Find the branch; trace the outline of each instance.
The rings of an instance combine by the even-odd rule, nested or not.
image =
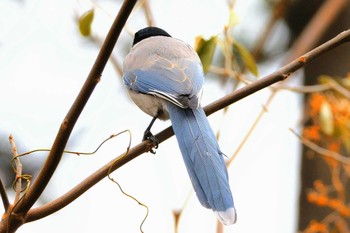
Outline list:
[[[226,165],[228,168],[230,165],[237,156],[238,154],[241,150],[252,134],[260,121],[264,115],[268,110],[267,110],[271,103],[275,95],[274,92],[269,96],[269,98],[266,103],[262,106],[262,109],[257,117],[251,126],[243,139],[240,143],[237,148],[234,152],[232,156],[227,160]]]
[[[8,209],[10,205],[10,204],[6,191],[5,187],[0,177],[0,194],[3,204],[5,211],[5,213]]]
[[[21,179],[22,173],[22,165],[18,157],[17,148],[14,139],[12,135],[9,136],[9,141],[11,146],[11,150],[14,162],[15,162],[15,167],[14,169],[16,174],[14,175],[16,176],[15,180],[16,184],[12,187],[15,187],[15,191],[16,195],[15,198],[14,203],[17,203],[20,199],[22,188],[22,177]]]
[[[252,54],[255,59],[255,60],[259,60],[261,56],[262,52],[262,50],[268,38],[275,27],[276,22],[284,15],[287,8],[289,4],[289,0],[282,0],[278,2],[277,2],[273,10],[272,15],[268,22],[266,26],[264,26],[264,30],[259,38],[252,51]]]
[[[109,170],[111,172],[117,169],[133,159],[144,153],[149,151],[153,145],[150,141],[145,141],[135,146],[129,150],[128,154],[124,156],[124,154],[116,159],[113,160],[108,163],[92,174],[79,184],[62,196],[57,199],[42,206],[37,208],[31,209],[28,213],[27,217],[26,222],[30,222],[47,216],[59,210],[69,204],[97,183],[108,175]],[[170,127],[163,131],[172,131],[172,127]],[[162,136],[168,138],[174,133]],[[155,136],[159,137],[159,133]]]
[[[93,91],[99,81],[105,66],[110,56],[124,25],[134,6],[137,0],[125,0],[110,30],[107,35],[105,40],[92,68],[81,90],[62,123],[47,159],[32,186],[14,209],[14,213],[20,214],[28,212],[28,211],[39,197],[47,185],[59,163],[64,149],[75,124]]]
[[[220,99],[214,102],[205,108],[207,115],[209,115],[239,100],[262,89],[280,81],[282,81],[289,77],[292,73],[314,60],[318,57],[331,50],[347,42],[350,42],[350,29],[341,33],[332,39],[328,41],[307,53],[298,58],[274,72],[252,83],[247,85]]]
[[[155,23],[151,8],[149,2],[149,0],[143,0],[142,2],[144,13],[146,17],[148,27],[149,26],[155,26]]]
[[[207,115],[209,115],[224,108],[233,103],[258,91],[275,83],[286,79],[293,72],[307,64],[323,54],[345,43],[350,41],[350,30],[347,30],[320,46],[309,52],[269,75],[254,82],[212,103],[204,108]],[[73,201],[102,179],[108,175],[108,171],[113,171],[117,169],[140,155],[151,150],[152,148],[152,143],[148,141],[144,141],[131,149],[128,154],[111,161],[107,164],[88,177],[86,179],[59,198],[38,208],[35,208],[29,211],[26,221],[29,222],[45,217],[61,209]],[[174,135],[172,127],[168,127],[156,135],[155,135],[159,142],[160,143]]]
[[[333,151],[328,150],[322,147],[321,147],[307,139],[299,135],[292,129],[289,130],[306,146],[312,150],[323,156],[331,158],[341,163],[348,165],[350,165],[350,158],[349,158],[338,153]]]

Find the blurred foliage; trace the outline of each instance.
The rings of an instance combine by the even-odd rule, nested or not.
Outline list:
[[[341,161],[350,161],[350,99],[332,88],[323,92],[315,92],[310,95],[307,102],[307,113],[309,125],[304,128],[303,137],[319,146],[322,150],[315,150],[314,153],[321,155],[321,158],[328,169],[329,173],[324,180],[320,178],[314,181],[313,186],[306,194],[306,198],[308,202],[322,209],[328,213],[324,219],[312,219],[303,233],[330,232],[350,232],[350,197],[348,192],[349,188],[350,172],[350,163],[346,163]],[[344,88],[350,93],[350,72],[347,77],[342,79],[325,76],[319,78],[320,83],[325,84],[336,81],[340,86]],[[342,158],[342,160],[329,156],[331,154],[336,154],[338,158]],[[315,159],[313,156],[309,159]]]
[[[203,66],[204,73],[207,73],[212,62],[212,61],[217,43],[217,36],[212,36],[210,39],[206,40],[203,37],[199,36],[197,36],[195,41],[195,45],[194,47],[199,56]]]
[[[235,57],[240,67],[247,67],[245,68],[253,74],[253,75],[257,77],[259,75],[258,70],[258,68],[256,62],[254,58],[250,52],[244,45],[240,43],[236,40],[233,40],[233,54],[236,55]]]
[[[339,144],[339,152],[342,152],[346,154],[350,154],[350,100],[334,90],[329,90],[322,93],[317,92],[310,95],[308,102],[308,111],[312,124],[304,129],[305,137],[323,145],[326,144],[335,143]],[[346,86],[350,81],[350,74],[347,78],[337,81],[340,85],[350,91],[350,87]],[[332,80],[338,80],[324,75],[319,78],[321,83],[326,83]]]
[[[201,36],[196,37],[195,43],[194,47],[200,58],[203,65],[203,69],[205,74],[209,72],[220,75],[226,76],[233,78],[242,74],[248,71],[253,75],[257,77],[258,75],[258,68],[255,59],[249,50],[240,42],[234,37],[233,32],[234,27],[238,24],[239,20],[237,15],[232,5],[229,10],[229,16],[227,25],[224,26],[222,33],[215,35],[211,36],[209,39],[205,39]],[[217,67],[213,63],[214,55],[218,56],[214,58],[225,62]],[[221,71],[219,73],[217,68]],[[214,67],[214,69],[210,68]]]

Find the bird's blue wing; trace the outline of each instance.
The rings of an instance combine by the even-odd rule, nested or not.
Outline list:
[[[156,54],[155,54],[148,57],[146,62],[141,66],[129,65],[129,69],[124,72],[123,78],[126,85],[133,91],[157,96],[167,100],[183,108],[190,107],[198,107],[204,78],[202,67],[199,61],[195,60],[195,61],[190,58],[178,59],[174,58],[170,60]]]

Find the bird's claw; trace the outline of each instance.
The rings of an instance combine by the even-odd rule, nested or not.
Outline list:
[[[148,140],[150,140],[153,144],[155,149],[157,149],[159,144],[159,141],[150,131],[146,130],[143,137],[143,141]],[[153,154],[156,154],[156,151],[153,148],[149,151]]]

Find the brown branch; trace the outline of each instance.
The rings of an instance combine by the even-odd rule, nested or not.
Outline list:
[[[15,181],[16,183],[14,187],[15,187],[15,191],[16,195],[15,198],[14,203],[17,203],[19,200],[21,195],[22,185],[22,178],[21,180],[22,172],[22,165],[18,157],[17,148],[14,139],[12,135],[10,135],[9,138],[9,140],[11,147],[12,156],[15,163],[15,167],[14,169],[16,174],[14,175],[16,176]]]
[[[323,54],[345,43],[350,41],[350,30],[347,30],[320,46],[309,52],[269,75],[264,77],[218,100],[205,107],[206,114],[209,115],[224,108],[233,103],[256,92],[277,82],[284,80],[293,72],[307,64]],[[59,198],[38,208],[35,208],[29,211],[26,221],[29,222],[45,217],[59,210],[69,204],[102,179],[108,175],[108,170],[113,171],[142,154],[148,151],[152,148],[152,144],[148,141],[144,141],[131,149],[127,155],[111,161],[107,164],[88,177],[86,179]],[[160,143],[174,135],[172,128],[168,127],[156,135]]]
[[[117,74],[121,77],[122,77],[122,69],[121,65],[118,61],[118,59],[111,54],[110,58],[109,56],[109,61]],[[91,34],[89,38],[92,42],[96,44],[99,48],[101,47],[103,43],[103,39],[96,34]]]
[[[31,209],[28,213],[26,221],[28,222],[36,220],[47,216],[59,210],[67,205],[73,201],[86,191],[108,175],[109,169],[111,172],[117,169],[133,159],[144,153],[148,151],[152,148],[152,143],[145,141],[130,149],[127,155],[119,157],[111,161],[92,174],[79,184],[62,196],[57,199],[42,206],[37,208]],[[163,135],[168,138],[172,135],[172,134],[167,135]],[[171,126],[167,130],[171,130]],[[159,133],[155,136],[159,137]]]
[[[24,197],[14,209],[14,213],[19,214],[23,214],[28,211],[39,197],[47,185],[58,165],[61,159],[63,151],[75,124],[93,91],[99,81],[105,66],[123,27],[137,0],[125,0],[120,10],[107,35],[104,43],[87,78],[81,90],[62,123],[47,159],[39,173],[37,178]]]
[[[10,205],[10,204],[6,191],[5,187],[0,177],[0,194],[3,204],[5,211],[6,213],[8,209]]]
[[[350,41],[350,29],[341,33],[332,39],[328,41],[307,53],[301,56],[290,63],[284,66],[278,70],[252,83],[247,85],[228,95],[218,100],[211,104],[205,109],[208,115],[209,115],[243,98],[260,90],[273,84],[286,79],[290,75],[297,70],[302,67],[314,60],[321,55],[345,43]]]

